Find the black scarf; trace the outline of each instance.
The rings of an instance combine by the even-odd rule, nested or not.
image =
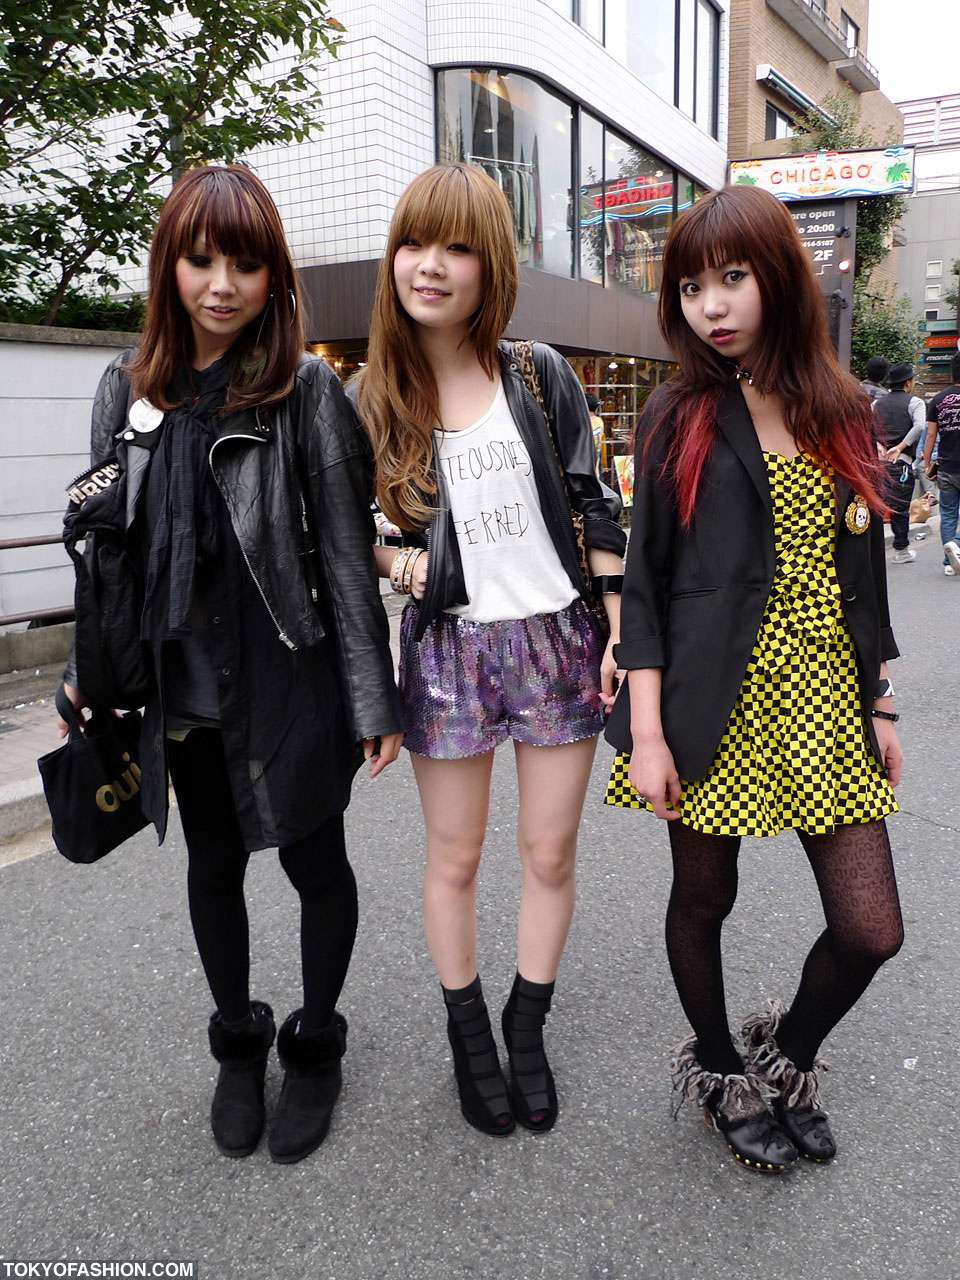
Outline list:
[[[188,633],[198,559],[206,560],[217,554],[220,515],[215,484],[208,462],[208,454],[216,435],[232,367],[229,353],[202,371],[185,370],[173,380],[171,399],[183,398],[179,406],[165,414],[159,446],[153,456],[148,479],[148,506],[158,514],[152,529],[146,530],[149,540],[142,633],[144,639],[158,640]]]

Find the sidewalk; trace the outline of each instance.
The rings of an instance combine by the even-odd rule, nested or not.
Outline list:
[[[0,842],[44,827],[49,820],[36,761],[39,756],[58,747],[53,699],[62,668],[57,665],[0,675]],[[388,588],[383,601],[391,623],[391,643],[396,657],[400,614],[405,600],[390,594]],[[923,534],[931,541],[939,538],[939,519],[936,512],[928,522],[910,526],[911,541]],[[892,537],[887,526],[886,541],[890,545]]]

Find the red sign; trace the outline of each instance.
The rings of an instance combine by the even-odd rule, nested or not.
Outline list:
[[[955,332],[954,334],[942,334],[928,335],[925,340],[925,344],[926,348],[957,348],[958,344],[958,336]]]

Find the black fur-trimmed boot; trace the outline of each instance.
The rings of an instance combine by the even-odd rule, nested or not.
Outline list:
[[[803,1071],[784,1055],[776,1043],[776,1034],[787,1008],[781,1000],[769,999],[763,1012],[751,1016],[743,1024],[742,1032],[749,1068],[762,1078],[774,1097],[774,1114],[805,1159],[824,1164],[835,1157],[837,1150],[827,1116],[823,1110],[820,1092],[820,1083],[827,1064],[817,1055],[810,1070]]]
[[[246,1157],[256,1149],[264,1128],[264,1081],[267,1058],[277,1032],[272,1010],[266,1003],[254,1000],[250,1002],[253,1018],[250,1026],[235,1030],[226,1029],[218,1012],[210,1018],[208,1032],[211,1051],[220,1068],[211,1108],[211,1126],[217,1146],[224,1155],[231,1157]]]
[[[797,1149],[768,1109],[769,1092],[759,1077],[747,1068],[741,1073],[723,1075],[706,1070],[698,1060],[696,1036],[691,1036],[674,1047],[669,1068],[675,1090],[684,1098],[703,1108],[705,1121],[723,1136],[735,1160],[746,1168],[759,1172],[779,1174],[787,1171],[798,1159]]]
[[[315,1151],[326,1137],[342,1081],[341,1062],[346,1046],[347,1022],[341,1014],[335,1013],[331,1022],[323,1028],[305,1033],[299,1029],[303,1010],[297,1010],[284,1021],[278,1034],[277,1052],[285,1073],[280,1096],[268,1133],[268,1144],[272,1161],[279,1163],[295,1163]]]

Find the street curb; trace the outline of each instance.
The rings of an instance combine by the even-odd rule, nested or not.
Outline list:
[[[0,786],[0,840],[22,835],[49,823],[49,813],[39,774],[36,780],[20,781]]]

